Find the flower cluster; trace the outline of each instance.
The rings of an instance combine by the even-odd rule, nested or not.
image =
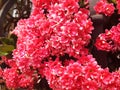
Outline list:
[[[48,59],[52,56],[60,57],[62,55],[66,54],[66,53],[76,58],[80,57],[82,55],[87,55],[89,50],[85,47],[88,45],[90,38],[91,40],[91,35],[90,35],[93,29],[92,23],[90,18],[89,17],[89,11],[86,9],[80,8],[78,1],[79,0],[41,0],[33,0],[33,10],[29,18],[27,19],[23,19],[18,22],[16,27],[13,32],[13,33],[18,36],[16,49],[13,52],[13,59],[7,61],[8,63],[6,64],[10,65],[10,68],[3,71],[3,76],[6,81],[7,86],[10,87],[25,87],[30,86],[31,82],[38,78],[40,73],[42,75],[42,70],[44,67],[43,63],[50,60]],[[11,78],[11,76],[9,75],[13,75],[16,77]],[[7,73],[10,73],[8,76]],[[37,71],[41,71],[41,72],[39,72]]]
[[[96,44],[96,46],[99,50],[112,51],[120,50],[120,24],[116,25],[118,26],[113,26],[110,30],[106,30],[105,33],[100,34],[96,40],[95,46]]]
[[[120,14],[120,0],[116,0],[117,2],[117,4],[118,14]]]
[[[4,78],[8,87],[28,87],[32,88],[36,80],[40,77],[40,78],[45,77],[48,81],[48,83],[53,90],[105,90],[109,89],[114,90],[119,90],[120,88],[120,73],[118,72],[110,73],[107,69],[103,69],[100,67],[92,56],[93,55],[89,55],[88,49],[86,47],[89,43],[90,38],[91,40],[91,35],[93,28],[91,19],[89,17],[89,12],[87,9],[79,7],[79,0],[32,0],[33,4],[33,10],[29,18],[27,19],[23,19],[18,22],[16,27],[13,32],[13,33],[18,36],[16,49],[13,52],[13,58],[5,61],[11,67],[2,71],[3,78]],[[110,44],[110,50],[111,48],[111,38],[109,41],[108,39],[114,34],[117,36],[112,39],[114,40],[118,40],[118,41],[114,41],[118,44],[119,38],[119,36],[117,33],[119,30],[120,25],[117,25],[119,26],[113,28],[114,32],[116,29],[116,33],[109,33],[108,30],[107,39],[108,40],[103,42],[109,42]],[[64,60],[61,60],[61,56],[63,56],[66,54],[70,57]],[[102,39],[106,40],[106,39],[103,37],[107,35],[103,35]],[[106,13],[110,15],[111,11]],[[110,4],[109,6],[110,8],[112,4]],[[117,37],[118,39],[114,39]]]
[[[110,73],[108,69],[103,69],[98,65],[94,58],[90,55],[86,56],[81,56],[77,62],[72,62],[74,61],[70,60],[69,64],[65,66],[63,66],[59,60],[60,59],[56,59],[53,63],[52,61],[47,63],[46,62],[46,67],[44,71],[46,77],[50,86],[53,90],[119,90],[120,88],[120,84],[119,86],[120,80],[119,78],[120,74],[120,73],[116,72],[112,73]]]
[[[6,81],[7,86],[14,88],[22,87],[26,87],[29,86],[29,88],[33,88],[33,86],[32,86],[34,82],[33,81],[33,76],[31,76],[31,73],[29,71],[23,74],[19,74],[18,72],[20,72],[15,68],[11,68],[9,69],[5,69],[3,74],[4,78]],[[29,73],[28,74],[28,72],[29,72]]]
[[[97,13],[101,13],[106,15],[107,16],[111,16],[114,12],[115,8],[113,3],[108,3],[108,1],[106,0],[99,0],[101,1],[97,2],[95,6],[94,7],[94,8],[96,12]]]

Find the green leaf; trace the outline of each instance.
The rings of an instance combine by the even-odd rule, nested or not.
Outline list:
[[[10,44],[8,45],[12,44],[13,45],[14,44],[14,40],[11,38],[4,37],[0,37],[0,41],[4,44]]]
[[[11,51],[15,48],[14,47],[13,45],[9,45],[3,44],[4,45],[0,45],[0,52],[8,53],[9,52],[13,52]]]
[[[10,53],[5,52],[1,52],[0,50],[0,56],[5,56],[9,54]]]

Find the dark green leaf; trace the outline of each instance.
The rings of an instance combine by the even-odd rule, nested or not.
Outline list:
[[[11,44],[13,45],[14,44],[14,40],[11,38],[4,37],[0,37],[0,39],[1,43],[6,44],[12,45]]]
[[[3,44],[4,45],[0,45],[0,52],[5,52],[6,53],[11,52],[14,48],[14,46],[13,45],[9,45]]]

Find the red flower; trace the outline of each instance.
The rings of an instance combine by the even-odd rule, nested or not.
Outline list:
[[[120,84],[120,79],[118,78],[120,74],[118,72],[110,73],[108,69],[102,69],[97,63],[94,58],[90,55],[86,56],[82,56],[77,62],[71,62],[66,66],[62,66],[62,65],[58,59],[53,62],[49,62],[45,65],[47,65],[47,67],[44,71],[46,79],[47,79],[50,86],[53,90],[67,90],[65,89],[72,90],[90,90],[95,90],[102,89],[104,90],[112,88],[113,90],[115,89],[119,89],[120,87],[119,82]]]
[[[118,26],[114,26],[108,31],[107,29],[105,33],[100,34],[96,40],[96,43],[95,44],[98,49],[108,51],[112,51],[119,50],[120,48],[120,24],[116,25]]]
[[[4,76],[3,75],[3,71],[0,67],[0,77]]]
[[[98,2],[97,3],[94,7],[94,8],[97,13],[101,13],[106,15],[107,16],[111,16],[114,12],[115,8],[113,4],[111,3],[109,3],[105,0],[101,0]]]
[[[120,0],[116,0],[117,4],[118,14],[120,14]]]
[[[8,59],[8,63],[11,67],[8,69],[3,70],[3,76],[6,81],[7,86],[16,88],[19,87],[28,87],[33,88],[34,80],[38,79],[40,75],[48,80],[48,83],[53,90],[97,90],[101,89],[105,90],[110,87],[114,90],[119,88],[120,79],[118,77],[120,76],[118,72],[113,73],[109,73],[109,71],[100,67],[92,56],[93,55],[88,55],[89,53],[86,47],[88,45],[91,38],[91,35],[93,28],[91,19],[89,17],[89,11],[85,9],[81,9],[78,3],[79,0],[32,0],[34,6],[33,10],[29,18],[20,20],[17,25],[13,32],[18,37],[16,49],[13,52],[13,59],[9,60]],[[119,36],[120,28],[119,23],[117,26],[113,27],[110,31],[106,30],[106,32],[100,35],[97,40],[96,45],[100,50],[105,50],[109,51],[120,47],[120,34]],[[103,0],[95,7],[99,13],[105,13],[105,15],[111,15],[114,10],[113,4],[109,4],[104,0]],[[72,58],[63,60],[60,59],[62,55],[66,55],[65,54]]]
[[[6,85],[11,88],[17,88],[18,86],[18,73],[16,68],[12,68],[8,69],[5,69],[3,73],[3,79],[7,80],[6,81]]]

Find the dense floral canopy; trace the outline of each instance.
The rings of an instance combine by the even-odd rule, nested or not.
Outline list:
[[[41,78],[45,77],[47,80],[50,87],[54,90],[120,90],[120,75],[119,70],[115,72],[110,73],[108,69],[102,69],[97,63],[93,57],[90,53],[87,47],[90,41],[91,37],[92,30],[94,29],[92,21],[89,17],[90,13],[88,9],[84,8],[81,8],[79,4],[79,0],[32,0],[33,4],[33,10],[29,18],[20,20],[17,25],[13,32],[18,37],[16,49],[13,52],[13,58],[9,60],[4,61],[11,67],[4,69],[2,75],[5,80],[8,87],[15,87],[13,88],[22,87],[29,87],[29,89],[33,88],[34,84],[39,77]],[[120,39],[120,26],[119,24],[113,27],[110,31],[106,30],[105,34],[102,34],[97,38],[96,45],[99,49],[106,50],[108,51],[114,49],[119,48],[120,44],[119,37]],[[113,13],[115,8],[119,9],[118,10],[118,15],[120,12],[120,5],[120,0],[116,0],[116,7],[114,7],[113,3],[109,3],[105,0],[102,0],[96,4],[95,8],[98,13],[103,13],[109,16]],[[86,4],[89,1],[85,0]],[[113,44],[112,40],[114,42],[114,46]]]

